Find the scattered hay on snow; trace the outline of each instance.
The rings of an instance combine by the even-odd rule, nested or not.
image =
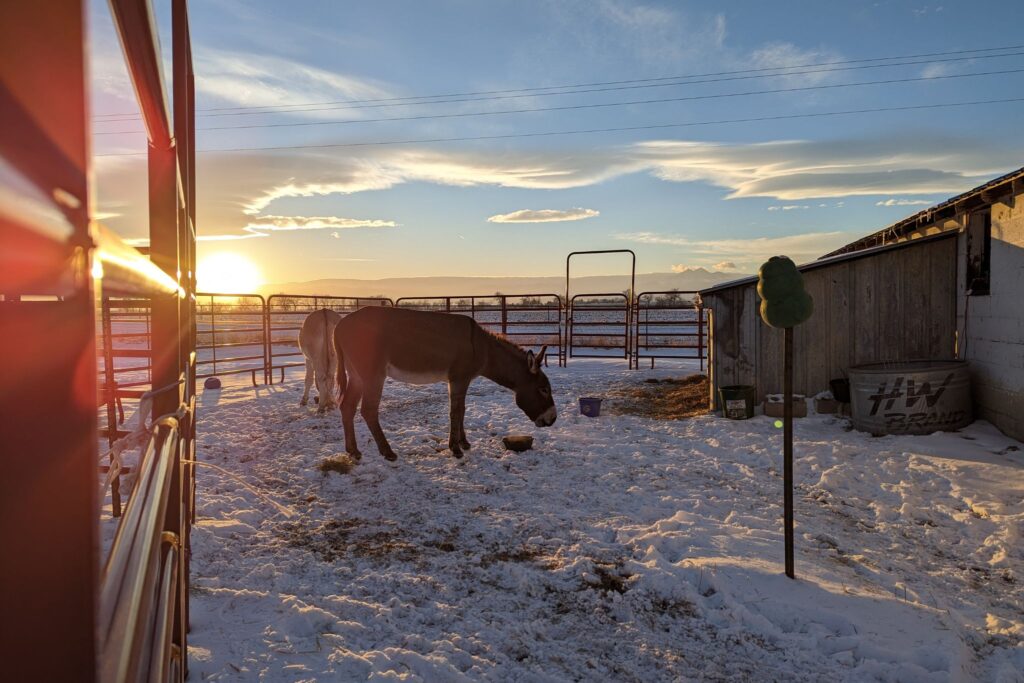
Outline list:
[[[676,420],[705,414],[709,412],[709,387],[707,375],[695,374],[679,379],[647,379],[643,385],[632,385],[613,387],[608,394],[610,401],[608,409],[609,414],[625,414],[663,420]]]

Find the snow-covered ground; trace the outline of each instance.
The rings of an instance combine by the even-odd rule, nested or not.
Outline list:
[[[340,420],[299,407],[300,371],[282,385],[251,387],[245,377],[200,397],[199,459],[239,475],[251,488],[211,467],[200,467],[192,573],[191,680],[409,680],[585,681],[740,680],[1024,681],[1024,447],[981,422],[957,434],[875,438],[849,430],[844,419],[814,415],[796,422],[797,582],[782,575],[781,432],[768,417],[736,422],[712,416],[669,422],[626,416],[581,417],[575,401],[650,377],[687,374],[679,370],[627,371],[623,362],[575,361],[566,369],[549,368],[561,416],[551,429],[534,429],[505,391],[481,378],[471,388],[465,425],[475,448],[460,462],[446,453],[448,408],[445,387],[387,384],[381,420],[400,461],[391,465],[378,456],[364,424],[356,419],[365,458],[347,474],[320,472],[319,464],[344,452]],[[499,437],[516,431],[536,435],[535,449],[519,455],[503,450]]]

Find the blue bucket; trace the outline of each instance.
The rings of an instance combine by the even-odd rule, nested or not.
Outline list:
[[[586,397],[581,397],[579,400],[580,412],[583,415],[589,417],[598,417],[600,413],[602,398]]]

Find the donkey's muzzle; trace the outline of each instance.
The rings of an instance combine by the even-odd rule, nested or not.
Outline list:
[[[557,418],[557,412],[555,406],[551,406],[541,415],[535,420],[535,424],[539,427],[547,427],[553,425]]]

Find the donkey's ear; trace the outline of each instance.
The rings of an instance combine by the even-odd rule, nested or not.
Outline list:
[[[537,355],[537,364],[538,368],[542,367],[543,365],[546,353],[547,345],[543,345]]]
[[[539,365],[536,357],[532,350],[527,352],[527,362],[529,371],[534,374],[538,373],[539,369]]]

